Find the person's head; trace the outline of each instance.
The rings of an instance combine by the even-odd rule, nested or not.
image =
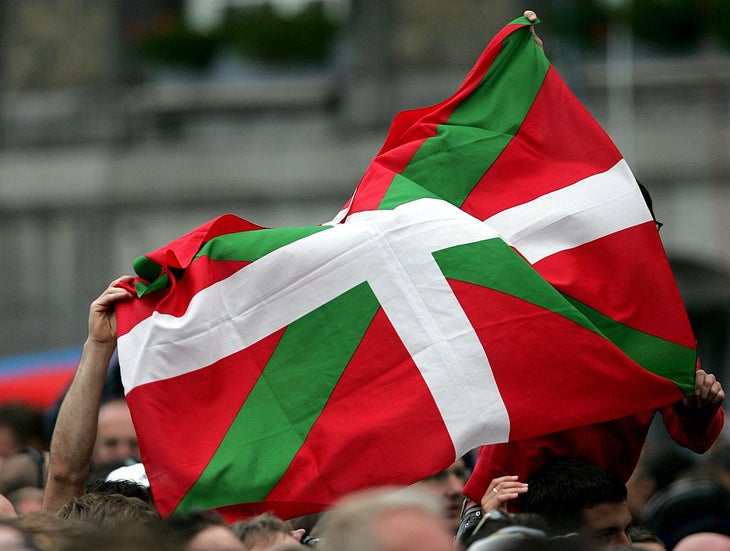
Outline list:
[[[142,527],[149,526],[155,528],[161,524],[161,520],[158,511],[151,505],[140,499],[119,494],[93,493],[87,493],[73,499],[64,505],[56,514],[59,518],[86,521],[101,527],[137,526]]]
[[[691,534],[701,532],[712,532],[730,536],[730,495],[716,480],[687,478],[676,481],[654,496],[647,506],[644,524],[659,536],[668,549],[672,549],[681,539]]]
[[[31,513],[35,513],[40,512],[44,495],[44,489],[33,487],[23,487],[8,494],[7,497],[12,504],[16,512],[21,515]]]
[[[299,543],[304,530],[294,532],[289,524],[285,521],[271,514],[266,513],[255,517],[247,521],[239,521],[230,526],[233,532],[237,535],[248,551],[268,551],[284,544],[289,543]]]
[[[8,403],[0,406],[0,457],[6,458],[27,447],[31,447],[39,451],[44,449],[46,442],[46,433],[43,412],[24,403]]]
[[[487,537],[478,540],[468,547],[466,551],[595,551],[596,548],[592,542],[576,534],[564,536],[549,537],[536,531],[525,530],[519,526],[513,526],[498,530]]]
[[[12,519],[0,519],[0,548],[4,551],[37,551],[39,548],[31,535],[25,532],[21,527],[14,524]]]
[[[730,492],[730,426],[725,423],[725,427],[711,447],[704,455],[703,465],[709,477],[713,479],[728,492]]]
[[[218,513],[211,511],[192,510],[182,513],[177,513],[169,517],[166,522],[172,538],[177,543],[178,549],[186,551],[229,550],[245,550],[244,546],[237,536]]]
[[[701,532],[689,535],[680,540],[674,548],[674,551],[726,551],[730,550],[730,537],[723,534],[708,532]]]
[[[348,496],[322,517],[322,530],[319,551],[453,551],[453,536],[444,517],[442,504],[436,495],[420,488],[412,487],[399,490],[386,488],[366,490]]]
[[[460,458],[443,470],[416,483],[415,486],[421,487],[434,493],[440,496],[443,500],[445,508],[445,514],[454,535],[458,529],[461,518],[461,511],[464,499],[463,492],[465,484],[469,474],[469,471],[463,459]]]
[[[634,471],[626,484],[628,493],[627,500],[634,522],[643,522],[647,506],[654,495],[663,490],[673,482],[686,475],[698,465],[697,455],[672,443],[654,443],[650,446],[645,446]]]
[[[39,489],[44,488],[47,477],[47,469],[48,463],[46,460],[45,455],[30,447],[28,447],[2,460],[2,478],[1,491],[6,495],[24,487],[34,487]]]
[[[124,496],[137,498],[153,506],[152,497],[149,488],[129,480],[102,480],[98,479],[88,483],[86,487],[87,493],[120,494]]]
[[[541,516],[528,513],[508,513],[497,509],[484,512],[478,507],[465,513],[456,536],[456,540],[460,547],[465,549],[477,541],[483,539],[504,528],[519,526],[523,534],[544,535],[547,530],[546,522]]]
[[[40,512],[22,515],[5,521],[37,541],[45,543],[39,548],[63,551],[77,549],[85,549],[78,543],[99,530],[96,526],[88,522],[76,519],[64,519],[52,514]],[[6,549],[1,545],[0,549]]]
[[[100,408],[98,416],[98,425],[96,442],[93,450],[92,463],[99,464],[129,460],[140,461],[140,457],[137,438],[129,409],[124,399],[113,399],[103,404]]]
[[[652,530],[640,525],[635,525],[630,527],[629,532],[632,548],[641,549],[648,551],[666,551],[666,547],[662,541]]]
[[[147,525],[107,522],[104,526],[88,520],[73,518],[62,518],[46,513],[32,513],[7,520],[8,523],[20,529],[38,544],[31,549],[46,551],[71,551],[103,549],[105,551],[180,551],[170,544],[161,524]],[[11,548],[0,545],[0,549],[9,551]]]
[[[574,532],[584,534],[603,546],[622,545],[631,543],[627,531],[632,519],[626,500],[627,493],[625,485],[614,474],[599,466],[578,459],[559,459],[550,463],[532,475],[528,482],[529,491],[524,495],[524,512],[536,513],[544,517],[552,533],[561,534]]]

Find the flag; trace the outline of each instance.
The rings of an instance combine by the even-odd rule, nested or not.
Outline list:
[[[33,407],[45,410],[51,408],[59,401],[72,379],[81,354],[81,347],[72,347],[41,352],[15,355],[0,358],[0,404],[15,402],[23,402]]]
[[[654,224],[631,171],[613,143],[565,85],[533,39],[528,20],[519,17],[494,37],[456,94],[436,106],[397,114],[383,145],[344,208],[330,223],[312,227],[261,228],[233,215],[222,216],[136,261],[138,299],[118,305],[119,352],[122,377],[155,501],[163,515],[191,509],[217,509],[230,520],[268,510],[286,518],[325,509],[343,495],[366,486],[412,483],[443,468],[478,445],[520,439],[619,417],[674,402],[692,389],[696,353],[692,332]]]

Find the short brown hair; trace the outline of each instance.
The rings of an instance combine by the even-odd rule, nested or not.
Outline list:
[[[140,499],[135,497],[128,497],[121,494],[108,494],[91,492],[77,497],[68,502],[56,513],[57,517],[65,519],[74,519],[87,521],[96,525],[114,527],[121,525],[147,525],[161,522],[160,515],[154,507]]]
[[[268,541],[278,534],[290,534],[292,529],[290,525],[285,521],[269,513],[265,513],[252,518],[247,521],[239,521],[232,524],[231,528],[246,547],[251,547],[256,543]]]

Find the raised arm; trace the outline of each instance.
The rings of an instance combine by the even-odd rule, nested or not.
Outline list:
[[[724,422],[724,413],[722,407],[725,395],[721,383],[716,379],[715,375],[698,368],[695,375],[695,391],[693,395],[661,410],[665,425],[672,438],[679,444],[697,453],[703,453],[709,449],[721,432]]]
[[[516,499],[528,490],[528,485],[520,481],[516,475],[508,475],[493,479],[481,500],[481,507],[485,513],[494,509],[506,510],[507,502]]]
[[[110,360],[116,345],[117,332],[114,306],[118,301],[131,299],[133,293],[117,285],[121,283],[131,283],[134,278],[130,276],[123,276],[112,283],[90,306],[89,321],[89,331],[75,375],[61,406],[51,440],[48,476],[42,510],[53,514],[71,499],[84,493],[97,431],[98,416],[102,393]]]

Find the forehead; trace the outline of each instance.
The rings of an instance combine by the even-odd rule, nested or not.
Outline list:
[[[269,536],[262,541],[253,543],[248,549],[250,551],[267,551],[288,543],[300,543],[295,537],[290,534],[280,533],[275,534],[269,534]]]
[[[619,502],[608,502],[602,503],[586,508],[583,512],[586,528],[590,531],[594,533],[613,528],[623,531],[630,523],[632,519],[626,500]]]
[[[125,401],[121,400],[114,400],[102,404],[99,409],[99,417],[120,416],[130,416],[129,408]]]
[[[98,420],[98,427],[100,432],[134,432],[134,428],[130,412],[125,402],[111,402],[103,405],[100,409]]]

